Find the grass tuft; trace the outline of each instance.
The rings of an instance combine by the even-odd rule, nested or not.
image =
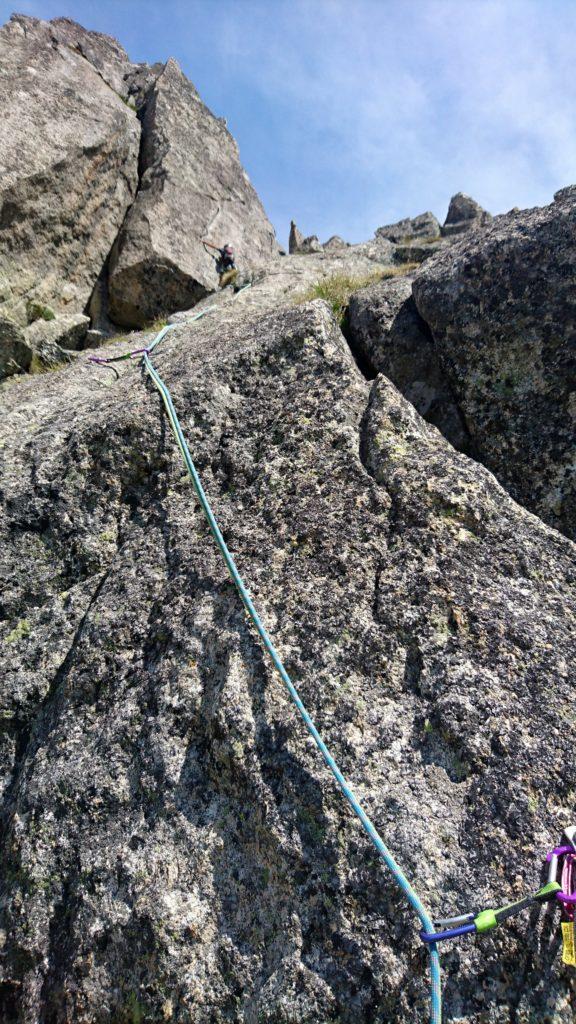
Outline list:
[[[159,332],[163,327],[167,326],[168,322],[166,318],[158,318],[151,322],[152,323],[147,323],[145,327],[140,330],[144,331],[152,331]]]
[[[42,319],[48,321],[54,320],[56,315],[54,311],[51,307],[36,300],[29,300],[27,303],[27,313],[28,321],[31,323],[39,319]]]
[[[38,375],[52,373],[71,365],[74,359],[58,361],[51,361],[40,357],[34,352],[27,373]]]
[[[361,277],[354,277],[344,274],[337,274],[323,280],[312,286],[305,292],[295,297],[294,304],[298,305],[319,298],[328,302],[335,317],[341,327],[345,322],[347,308],[352,294],[379,281],[408,274],[417,267],[418,263],[410,262],[391,267],[381,268],[368,275]]]

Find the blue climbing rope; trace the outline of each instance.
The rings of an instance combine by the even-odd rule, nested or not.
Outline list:
[[[195,491],[215,541],[223,557],[231,577],[238,590],[243,603],[271,659],[282,679],[303,721],[342,792],[380,856],[421,921],[425,932],[430,933],[433,929],[432,921],[427,911],[350,787],[314,724],[285,668],[281,659],[254,605],[221,532],[193,461],[168,388],[151,362],[150,353],[176,324],[162,329],[143,355],[144,366],[160,394],[174,434]],[[440,961],[436,945],[433,941],[428,946],[430,961],[430,1024],[442,1024],[442,1009]],[[198,319],[209,310],[203,310],[192,319]]]

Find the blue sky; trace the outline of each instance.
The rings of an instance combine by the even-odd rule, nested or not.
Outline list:
[[[430,209],[443,220],[451,194],[465,190],[493,213],[550,202],[554,190],[576,181],[576,91],[574,69],[576,46],[576,0],[154,0],[16,0],[17,5],[0,0],[0,21],[5,22],[14,10],[44,18],[66,16],[118,38],[133,60],[154,62],[174,55],[215,114],[225,117],[239,144],[242,160],[282,241],[286,241],[291,216],[306,234],[317,233],[323,241],[334,232],[353,242],[368,239],[379,225]]]

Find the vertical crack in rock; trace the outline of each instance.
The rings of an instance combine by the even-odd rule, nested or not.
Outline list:
[[[159,71],[143,66],[124,75],[126,83],[126,95],[134,102],[136,114],[140,127],[140,136],[137,163],[137,182],[132,203],[127,207],[123,220],[113,241],[85,311],[90,316],[92,328],[106,334],[114,333],[118,328],[110,317],[110,270],[118,258],[118,251],[122,234],[125,229],[131,210],[142,188],[143,179],[147,166],[145,153],[146,147],[146,128],[145,123],[147,106]]]
[[[364,348],[358,344],[354,333],[350,330],[349,315],[349,305],[344,312],[341,329],[360,372],[366,381],[372,381],[377,375],[378,371]]]

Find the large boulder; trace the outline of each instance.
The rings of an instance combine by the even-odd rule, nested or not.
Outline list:
[[[418,310],[432,330],[435,346],[473,441],[476,455],[492,470],[513,496],[546,522],[573,537],[576,533],[576,492],[574,466],[576,367],[576,186],[560,191],[551,205],[498,217],[481,232],[466,237],[425,265],[414,280],[414,294]]]
[[[0,1019],[21,1024],[120,1021],[301,1022],[416,1021],[427,1017],[426,958],[414,916],[344,803],[247,621],[193,495],[157,396],[130,360],[117,373],[78,365],[3,389],[0,550],[3,597],[0,844]],[[228,543],[307,705],[368,810],[433,913],[444,915],[506,902],[539,885],[544,858],[572,816],[574,789],[572,664],[576,655],[574,545],[514,503],[486,469],[455,452],[383,376],[368,385],[323,302],[261,314],[248,305],[273,276],[193,325],[183,325],[166,338],[158,358]],[[571,981],[560,961],[556,931],[560,912],[552,907],[445,950],[445,1015],[464,1024],[509,1024],[513,1019],[572,1024]]]
[[[357,291],[351,296],[347,312],[347,324],[354,353],[361,359],[372,377],[381,372],[387,373],[385,368],[389,362],[387,355],[387,343],[391,329],[398,313],[412,297],[412,274],[381,280]],[[419,327],[419,335],[423,340],[427,327],[414,309],[415,314],[409,330],[413,334]]]
[[[440,234],[440,225],[435,215],[428,211],[414,218],[405,218],[393,224],[380,227],[376,231],[376,235],[396,243],[407,242],[412,239],[438,238]]]
[[[30,344],[31,341],[56,343],[64,348],[74,350],[80,348],[85,337],[90,323],[89,318],[82,314],[61,314],[47,320],[41,317],[35,320],[25,331],[25,335]]]
[[[322,244],[322,249],[328,252],[341,250],[350,247],[350,243],[346,242],[340,235],[332,235],[327,241]]]
[[[129,63],[128,58],[113,40],[97,36],[67,22],[48,23],[16,14],[0,31],[0,263],[4,309],[23,326],[27,325],[26,300],[32,298],[48,303],[58,311],[83,311],[137,188],[140,127],[136,114],[110,84],[118,79],[117,71],[107,74],[103,55],[98,68],[82,51],[97,44]]]
[[[446,236],[457,235],[475,228],[484,227],[493,220],[492,215],[485,210],[473,199],[469,196],[461,192],[456,194],[451,198],[446,219],[441,229],[441,235]]]
[[[277,245],[271,225],[240,162],[237,146],[222,120],[213,116],[172,58],[153,81],[140,112],[143,124],[140,189],[119,234],[111,259],[109,281],[110,316],[114,322],[127,327],[142,326],[167,312],[188,308],[216,287],[217,281],[213,262],[201,243],[203,239],[219,245],[231,243],[240,261],[267,260],[277,256]]]
[[[348,307],[347,335],[360,366],[371,376],[382,373],[391,380],[424,418],[438,428],[456,448],[466,452],[469,448],[469,439],[445,374],[441,366],[428,328],[418,313],[412,294],[412,275],[377,282],[353,294]]]
[[[305,255],[323,252],[323,247],[319,240],[318,236],[314,235],[305,237],[302,244],[298,250],[299,254]]]

